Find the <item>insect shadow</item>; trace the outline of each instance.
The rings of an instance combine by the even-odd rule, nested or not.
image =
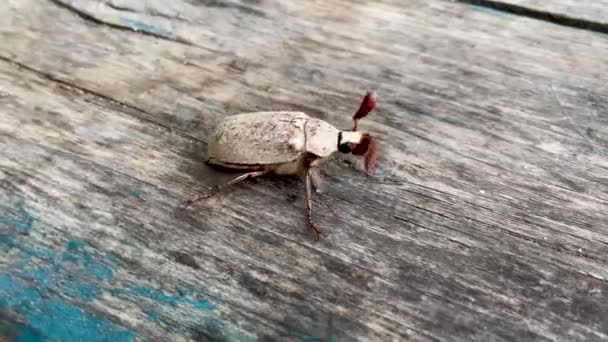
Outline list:
[[[188,175],[192,178],[192,182],[186,186],[196,189],[193,192],[203,192],[207,191],[209,187],[215,184],[223,184],[240,175],[247,173],[247,171],[239,170],[219,165],[211,164],[207,162],[207,145],[204,141],[197,141],[181,151],[181,154],[185,157],[186,162],[178,166],[178,170]],[[259,185],[264,188],[283,195],[285,201],[292,203],[296,201],[301,196],[301,189],[304,181],[300,175],[282,176],[278,176],[272,173],[258,177],[250,178],[226,188],[222,189],[221,193],[224,194],[242,191],[244,186]],[[177,208],[180,212],[187,208],[183,205]]]

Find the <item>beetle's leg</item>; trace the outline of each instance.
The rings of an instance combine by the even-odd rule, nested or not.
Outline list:
[[[324,192],[324,188],[318,168],[314,167],[313,167],[309,169],[309,171],[312,182],[313,185],[316,190],[317,193],[320,193]]]
[[[366,174],[368,176],[372,176],[372,174],[366,167],[366,160],[364,159],[357,159],[355,166],[356,169],[361,172]]]
[[[260,171],[250,172],[239,176],[226,183],[216,186],[210,187],[207,194],[200,194],[184,202],[183,204],[186,208],[197,202],[203,199],[211,197],[227,187],[233,185],[246,179],[251,178],[258,177],[266,174],[270,171],[263,170],[265,171]]]
[[[317,225],[313,222],[312,217],[313,213],[312,212],[312,173],[312,168],[308,168],[306,172],[306,199],[307,219],[307,223],[308,227],[312,230],[315,235],[316,239],[319,240],[319,235],[321,234]]]

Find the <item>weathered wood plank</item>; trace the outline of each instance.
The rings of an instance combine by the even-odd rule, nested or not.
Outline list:
[[[554,0],[550,1],[534,0],[509,0],[487,1],[483,0],[477,1],[474,0],[469,2],[484,4],[491,8],[494,5],[502,6],[502,4],[516,6],[516,12],[518,8],[529,9],[540,15],[544,14],[548,17],[553,17],[553,19],[560,20],[557,18],[581,20],[581,25],[584,25],[584,22],[595,23],[606,26],[608,32],[608,0]]]
[[[608,314],[606,254],[608,248],[606,188],[608,136],[605,105],[606,38],[513,16],[497,17],[461,5],[440,2],[370,3],[229,2],[230,6],[176,2],[173,7],[116,0],[102,10],[85,1],[53,2],[20,1],[2,5],[0,15],[11,23],[1,31],[0,71],[3,95],[0,101],[2,205],[3,272],[11,278],[1,288],[13,295],[27,296],[7,285],[42,288],[47,297],[32,297],[35,307],[53,313],[57,305],[72,305],[73,313],[60,327],[82,328],[95,321],[116,334],[160,339],[197,338],[309,339],[488,340],[605,340],[608,330],[604,318]],[[366,86],[379,89],[379,108],[364,125],[383,140],[379,179],[363,179],[342,162],[327,165],[328,194],[318,197],[319,218],[327,237],[315,244],[303,225],[301,183],[268,179],[241,185],[191,212],[175,211],[177,204],[196,190],[230,177],[203,167],[206,137],[219,118],[234,111],[258,109],[301,109],[344,125]],[[11,302],[10,319],[47,334],[61,334],[32,323],[32,311],[21,311]],[[163,40],[117,29],[120,17]],[[64,286],[67,269],[76,279]],[[351,16],[334,15],[349,8]]]
[[[596,313],[608,310],[605,302],[592,303],[568,284],[580,284],[587,291],[603,291],[606,282],[595,280],[569,267],[569,262],[585,267],[585,260],[553,250],[538,252],[537,244],[514,241],[513,236],[484,222],[472,226],[450,216],[450,202],[414,192],[402,203],[408,207],[386,215],[381,192],[373,191],[365,197],[373,225],[357,215],[362,200],[353,197],[335,205],[335,210],[351,221],[332,220],[328,214],[321,215],[334,226],[325,245],[311,244],[307,231],[300,228],[299,203],[281,202],[285,195],[269,181],[262,182],[275,191],[249,186],[253,193],[227,193],[223,198],[208,202],[201,208],[204,216],[174,215],[183,184],[192,184],[182,170],[194,167],[195,161],[181,149],[188,149],[190,140],[124,114],[114,114],[103,100],[87,97],[79,99],[72,90],[60,87],[48,89],[45,80],[16,70],[2,62],[3,88],[9,94],[0,111],[5,158],[1,165],[4,175],[8,217],[26,214],[28,218],[9,218],[11,232],[25,220],[35,221],[39,227],[30,229],[25,236],[11,234],[13,253],[36,250],[26,258],[41,259],[71,250],[70,244],[90,244],[110,255],[94,253],[93,262],[112,270],[104,281],[77,278],[79,287],[90,286],[96,289],[91,310],[103,313],[142,336],[167,329],[177,334],[214,333],[204,322],[221,322],[222,334],[288,337],[290,333],[353,339],[366,337],[429,339],[442,339],[442,329],[451,329],[452,337],[483,339],[484,333],[505,338],[577,336],[603,336],[586,330],[596,325],[601,330],[602,314],[578,324],[580,314],[564,315],[562,300]],[[544,320],[535,321],[527,332],[517,318],[542,309]],[[29,286],[45,286],[35,268],[20,275]],[[128,316],[120,315],[117,308],[128,306],[135,310]],[[474,229],[490,229],[479,238],[472,236]],[[77,302],[89,299],[88,294],[71,297]],[[61,237],[59,241],[43,239],[44,234]],[[270,204],[280,216],[263,211]],[[361,188],[364,182],[351,178],[354,187]],[[454,312],[460,312],[458,321],[448,318]],[[481,327],[495,324],[490,334]],[[495,282],[496,270],[500,270],[500,283]],[[192,319],[184,322],[184,309]],[[62,274],[48,272],[53,280]],[[167,328],[153,326],[160,320]],[[180,296],[180,291],[197,296]],[[300,198],[296,190],[286,191]],[[334,196],[346,190],[339,187]],[[347,305],[347,314],[339,308]],[[393,219],[400,214],[404,221]],[[174,301],[180,310],[171,308]]]
[[[398,284],[362,267],[350,266],[348,261],[357,256],[353,245],[349,254],[332,256],[311,252],[310,248],[302,245],[308,232],[281,228],[300,226],[291,203],[275,209],[285,211],[285,216],[255,215],[270,194],[259,194],[244,201],[233,200],[230,211],[212,206],[204,209],[211,212],[220,210],[225,214],[177,221],[180,229],[162,232],[177,223],[173,210],[179,199],[171,190],[175,181],[179,183],[179,169],[164,176],[175,180],[135,181],[123,174],[133,174],[134,169],[145,169],[149,177],[161,176],[168,169],[141,164],[156,160],[153,165],[180,165],[193,163],[192,159],[165,148],[185,138],[168,134],[164,137],[174,142],[160,141],[166,147],[150,149],[159,136],[154,126],[129,117],[110,115],[105,109],[91,106],[91,99],[73,101],[71,96],[43,88],[44,80],[3,69],[2,75],[12,76],[10,82],[2,82],[10,97],[2,109],[2,121],[3,144],[7,152],[1,166],[11,187],[5,189],[10,197],[4,203],[24,201],[29,204],[27,208],[15,205],[5,209],[8,213],[24,211],[43,222],[46,227],[28,232],[28,238],[17,238],[15,253],[37,247],[48,253],[59,248],[50,241],[41,241],[37,234],[72,236],[72,241],[90,241],[118,256],[129,266],[124,279],[118,266],[104,261],[117,269],[110,285],[95,283],[100,294],[95,297],[96,308],[119,321],[122,317],[110,308],[116,292],[134,294],[123,305],[133,305],[142,311],[134,316],[139,322],[147,318],[151,327],[160,315],[170,323],[179,319],[178,313],[170,314],[162,301],[137,305],[150,287],[159,299],[177,297],[175,288],[156,290],[164,284],[176,285],[172,272],[181,271],[178,283],[189,293],[208,293],[212,287],[226,301],[234,300],[236,308],[254,310],[267,320],[277,319],[281,326],[300,325],[306,329],[318,329],[314,336],[322,336],[326,329],[335,329],[340,338],[374,335],[372,321],[365,335],[356,317],[358,311],[371,320],[378,319],[391,312],[402,320],[412,308],[390,296],[378,302],[365,303],[370,293],[377,297],[379,289],[395,293],[403,291]],[[347,314],[338,314],[340,308],[327,306],[338,299],[343,306],[346,292],[357,299]],[[279,299],[285,309],[293,299],[293,308],[284,313],[278,305],[259,305],[273,298]],[[243,214],[262,228],[259,232],[245,227],[241,221]],[[40,123],[53,123],[67,128],[55,128],[40,136]],[[262,223],[267,220],[282,220],[281,224],[272,227],[275,231],[271,235]],[[147,332],[129,318],[122,323],[141,333]],[[205,326],[191,325],[186,332],[201,331],[209,334]],[[222,316],[222,321],[240,321],[232,312]],[[141,216],[142,205],[150,221],[130,220]],[[206,304],[202,312],[189,313],[208,320]],[[249,327],[259,336],[264,334],[263,326]],[[175,253],[194,261],[178,263]],[[97,144],[108,139],[107,134],[114,138],[113,144]],[[402,337],[408,329],[404,327],[393,333]],[[68,153],[52,150],[46,146],[59,146]],[[381,336],[388,337],[392,332],[380,328]],[[440,305],[440,297],[424,300]],[[261,206],[251,207],[250,199],[260,202]],[[156,199],[143,204],[139,197]],[[57,185],[57,174],[66,179]],[[65,114],[59,123],[56,112]],[[80,134],[70,130],[81,126]],[[45,203],[37,203],[37,198],[44,198]],[[186,142],[176,144],[184,149]],[[33,284],[40,280],[33,275]],[[121,145],[130,150],[116,149]],[[39,95],[29,100],[31,94]]]

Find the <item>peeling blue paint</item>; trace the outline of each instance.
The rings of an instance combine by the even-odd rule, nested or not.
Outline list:
[[[86,244],[82,241],[78,240],[72,240],[67,243],[67,250],[71,252],[79,252],[85,245]]]
[[[42,334],[48,340],[61,340],[65,342],[78,341],[91,341],[108,340],[122,342],[127,342],[131,340],[133,332],[123,328],[104,318],[85,311],[57,296],[41,295],[38,289],[21,279],[3,273],[0,277],[0,292],[5,294],[0,302],[0,308],[5,309],[9,307],[22,314],[27,321],[29,328],[22,331],[19,341],[36,341],[37,335],[32,335],[32,329]]]
[[[227,340],[256,341],[255,337],[222,322],[211,301],[198,294],[197,290],[180,287],[171,292],[156,289],[143,283],[137,285],[113,282],[115,272],[124,261],[115,256],[101,254],[83,240],[74,239],[66,242],[63,246],[54,248],[39,247],[31,235],[39,237],[36,230],[48,227],[19,203],[12,203],[16,210],[0,215],[0,225],[9,227],[8,232],[0,233],[0,251],[11,251],[14,259],[5,272],[0,273],[0,309],[10,310],[25,320],[25,324],[13,323],[12,329],[16,329],[18,340],[28,342],[61,340],[65,342],[110,340],[119,342],[128,341],[135,336],[134,332],[106,318],[79,307],[78,303],[94,302],[105,290],[119,297],[137,297],[151,299],[143,311],[151,322],[160,323],[167,311],[163,311],[163,305],[178,306],[187,305],[199,310],[195,318],[210,334]],[[187,319],[188,325],[167,319],[165,328],[171,332],[189,329],[193,323]]]
[[[18,342],[46,342],[47,340],[39,333],[35,330],[30,327],[20,324],[16,326],[19,330],[19,335],[17,341]]]
[[[21,250],[20,256],[25,260],[28,260],[34,257],[46,260],[53,260],[55,257],[55,253],[52,251],[45,248],[31,248],[21,245],[15,244],[15,248],[16,247]]]
[[[172,33],[164,29],[153,24],[150,24],[139,20],[126,17],[123,16],[119,18],[120,22],[127,25],[134,30],[139,31],[149,32],[155,34],[167,37],[173,37]]]
[[[187,296],[193,294],[194,291],[192,289],[180,288],[179,287],[178,292],[181,296]]]
[[[16,227],[18,233],[23,234],[29,234],[32,228],[33,222],[34,221],[32,216],[23,206],[19,206],[18,211],[18,217],[15,223],[15,227]]]
[[[136,295],[149,298],[154,300],[157,302],[174,306],[176,305],[179,299],[175,296],[167,294],[162,291],[154,289],[148,286],[144,286],[142,287],[138,287],[127,289],[127,292]]]
[[[60,340],[66,341],[99,340],[129,341],[133,333],[101,316],[90,313],[64,300],[62,295],[78,300],[92,302],[102,293],[102,289],[94,280],[102,281],[111,279],[113,273],[112,268],[94,255],[86,247],[86,243],[78,240],[72,240],[59,250],[38,247],[34,248],[21,243],[14,237],[5,234],[2,238],[3,249],[18,248],[20,259],[8,268],[20,276],[11,275],[7,272],[0,274],[0,309],[9,308],[27,319],[27,327],[19,328],[19,341]],[[31,215],[25,215],[20,210],[19,219],[10,222],[12,227],[18,232],[29,231],[33,219]]]
[[[51,282],[51,276],[48,270],[44,268],[40,267],[32,270],[25,270],[25,276],[27,276],[32,279],[36,281],[37,284],[42,288],[48,288],[52,285]]]
[[[0,244],[2,251],[7,252],[11,249],[15,247],[15,242],[12,236],[8,234],[4,233],[0,234]]]
[[[94,259],[91,254],[79,249],[79,259],[72,254],[70,258],[66,258],[67,251],[62,253],[63,256],[61,260],[56,257],[57,253],[51,250],[39,248],[33,251],[29,248],[23,248],[26,259],[34,257],[43,256],[51,262],[44,267],[40,267],[32,269],[25,264],[21,267],[23,275],[42,288],[59,288],[63,294],[90,302],[103,292],[100,286],[92,282],[90,278],[94,277],[99,280],[109,280],[112,276],[112,269],[108,266]],[[74,240],[66,245],[66,249],[74,251],[75,246],[81,247],[85,245],[83,242]],[[60,261],[67,261],[75,265],[62,263]]]
[[[112,294],[116,296],[122,296],[126,294],[131,295],[149,298],[159,303],[175,306],[182,303],[189,304],[199,309],[210,310],[214,308],[211,302],[205,299],[191,298],[186,297],[181,294],[177,295],[166,293],[160,290],[154,289],[148,286],[142,286],[140,287],[134,287],[123,289],[116,289],[112,290]]]
[[[144,312],[149,319],[155,323],[159,323],[161,319],[161,314],[156,310],[152,307],[146,307],[148,308],[144,309]]]
[[[294,335],[299,341],[306,342],[313,342],[320,341],[320,339],[313,336],[310,336],[306,334],[298,332],[297,331]]]
[[[208,319],[205,323],[205,329],[206,333],[216,340],[226,340],[226,336],[224,335],[224,331],[223,326],[221,322],[215,319]]]
[[[93,302],[103,291],[101,287],[95,284],[84,281],[80,279],[73,279],[69,278],[60,280],[58,286],[62,288],[62,292],[67,295],[73,298],[79,298],[84,300],[87,302]]]
[[[7,225],[9,229],[9,232],[12,231],[15,233],[22,235],[28,235],[32,229],[34,219],[30,212],[25,208],[23,202],[18,202],[20,203],[16,203],[16,209],[17,213],[11,217],[4,215],[0,215],[0,224]],[[2,241],[7,241],[5,237]],[[7,234],[1,234],[4,235],[9,235]]]
[[[473,4],[468,5],[479,12],[484,12],[484,13],[499,17],[504,17],[511,16],[511,13],[510,13],[496,9],[491,8],[477,5]]]
[[[113,269],[104,263],[97,261],[94,255],[87,251],[87,244],[79,240],[71,240],[67,245],[67,251],[63,253],[63,259],[66,261],[70,261],[77,264],[82,263],[82,271],[88,275],[102,281],[111,279],[113,276]]]

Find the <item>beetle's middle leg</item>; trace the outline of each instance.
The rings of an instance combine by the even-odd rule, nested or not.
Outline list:
[[[183,203],[184,207],[189,207],[193,204],[199,201],[213,196],[225,188],[235,184],[249,178],[253,178],[261,176],[271,172],[266,170],[262,171],[258,171],[246,173],[235,178],[226,183],[220,185],[214,186],[209,188],[208,193],[204,194],[199,194]]]
[[[306,201],[307,219],[307,223],[308,227],[312,230],[315,235],[316,239],[319,240],[320,231],[317,225],[313,222],[312,215],[313,217],[312,202],[312,193],[314,168],[309,167],[306,171]]]

